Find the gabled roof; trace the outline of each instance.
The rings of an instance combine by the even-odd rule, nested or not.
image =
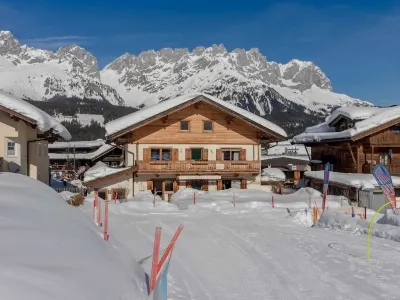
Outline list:
[[[139,127],[144,124],[149,120],[153,121],[161,118],[166,115],[174,112],[200,101],[206,102],[230,114],[238,117],[244,120],[248,123],[258,128],[275,136],[280,139],[287,137],[286,133],[283,129],[261,117],[247,111],[227,102],[206,94],[198,93],[182,96],[164,101],[152,106],[147,107],[143,109],[108,123],[105,126],[107,134],[107,140],[111,140],[126,133],[131,130]]]
[[[329,127],[328,123],[329,121],[329,116],[326,122],[306,129],[304,133],[298,135],[293,138],[293,143],[298,144],[308,144],[324,142],[349,141],[356,141],[365,137],[386,129],[400,123],[400,106],[394,106],[396,107],[384,108],[376,108],[375,114],[367,119],[355,123],[354,127],[340,132],[334,132],[334,128]],[[378,110],[381,113],[376,113]]]
[[[90,160],[94,160],[103,155],[104,155],[112,150],[116,148],[116,145],[104,144],[96,150],[92,152],[86,153],[75,153],[75,156],[72,152],[68,153],[48,153],[49,159],[54,160],[61,159],[59,160],[70,159],[76,158],[74,159]]]
[[[343,117],[350,120],[355,121],[365,120],[366,119],[383,113],[387,110],[391,109],[391,108],[369,107],[359,107],[352,106],[348,107],[341,107],[335,110],[331,115],[327,117],[326,122],[327,124],[332,125],[334,122]]]
[[[71,136],[67,129],[57,120],[38,108],[30,104],[23,100],[5,93],[0,92],[0,110],[2,110],[37,127],[41,132],[52,132],[57,135],[66,140],[70,140]]]

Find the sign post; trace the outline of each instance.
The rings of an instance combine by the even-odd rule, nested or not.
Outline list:
[[[330,164],[328,161],[325,166],[324,177],[323,194],[322,209],[323,213],[325,210],[326,202],[326,198],[328,190],[329,181],[330,169]]]

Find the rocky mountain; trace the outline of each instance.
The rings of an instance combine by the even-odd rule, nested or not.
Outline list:
[[[372,104],[333,92],[331,82],[318,66],[311,62],[293,60],[286,64],[280,64],[268,61],[257,49],[244,50],[238,48],[229,53],[223,45],[214,45],[208,48],[198,47],[190,51],[186,49],[163,49],[159,51],[144,51],[137,56],[126,53],[100,70],[96,58],[86,50],[76,45],[61,48],[55,52],[33,48],[19,43],[9,31],[0,31],[0,90],[34,101],[58,99],[57,106],[64,102],[58,100],[76,98],[106,101],[115,105],[138,107],[150,105],[166,99],[187,93],[199,91],[213,95],[271,120],[291,131],[316,123],[335,107],[349,105],[363,106]]]

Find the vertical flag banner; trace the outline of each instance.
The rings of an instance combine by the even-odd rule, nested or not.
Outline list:
[[[375,178],[381,189],[391,204],[393,212],[396,213],[396,199],[395,192],[391,176],[389,172],[386,167],[380,164],[379,164],[374,167],[373,174]]]
[[[326,198],[328,190],[329,179],[330,171],[330,162],[326,163],[324,173],[324,177],[323,194],[322,211],[325,211],[326,202]]]

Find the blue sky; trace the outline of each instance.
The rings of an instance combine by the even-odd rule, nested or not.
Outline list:
[[[183,47],[191,49],[199,45],[206,46],[222,43],[230,51],[236,48],[257,48],[270,60],[284,63],[294,58],[313,61],[324,71],[331,80],[334,91],[383,105],[400,104],[399,88],[400,82],[400,0],[349,0],[267,1],[240,1],[210,0],[194,1],[154,0],[150,1],[100,0],[93,1],[21,0],[0,0],[0,29],[12,31],[20,42],[42,48],[53,49],[73,43],[80,45],[93,53],[98,59],[101,67],[126,52],[137,54],[144,50],[170,47],[174,48]]]

